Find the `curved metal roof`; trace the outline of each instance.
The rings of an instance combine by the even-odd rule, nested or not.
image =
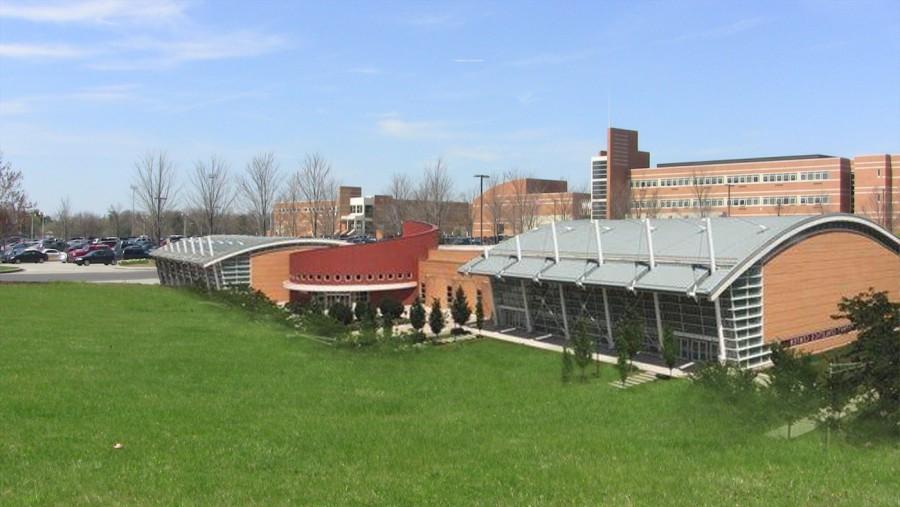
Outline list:
[[[650,269],[651,259],[645,220],[588,220],[566,221],[556,223],[557,239],[555,248],[551,225],[544,226],[500,243],[481,256],[466,263],[458,270],[463,273],[543,279],[576,283],[706,295],[714,300],[739,276],[763,258],[820,226],[863,232],[900,254],[900,239],[876,224],[862,217],[846,214],[807,216],[710,218],[716,270],[712,272],[706,219],[650,219],[654,269]],[[548,260],[552,267],[542,267],[539,273],[534,273],[535,267]],[[601,265],[597,240],[598,225],[603,261]]]
[[[338,246],[350,244],[341,240],[318,238],[298,238],[231,235],[214,235],[201,237],[185,238],[177,242],[166,245],[151,252],[151,257],[199,265],[205,268],[237,256],[262,250],[281,247],[302,246]]]

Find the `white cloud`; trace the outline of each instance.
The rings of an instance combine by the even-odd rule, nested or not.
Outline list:
[[[265,34],[249,31],[215,35],[195,35],[191,38],[168,40],[150,37],[133,38],[111,44],[120,55],[127,55],[127,58],[120,58],[92,63],[90,67],[101,70],[136,70],[169,68],[185,62],[218,60],[258,56],[288,47],[287,41],[279,35]]]
[[[736,35],[740,33],[754,29],[763,22],[762,18],[746,18],[728,24],[699,31],[683,34],[672,39],[668,42],[681,42],[693,40],[703,40],[718,39]]]
[[[26,112],[29,110],[27,102],[23,100],[12,100],[10,101],[0,101],[0,116],[8,115],[21,114]]]
[[[181,16],[185,7],[184,2],[172,0],[67,0],[69,1],[34,2],[5,2],[0,5],[0,17],[19,19],[35,22],[48,22],[61,23],[76,22],[113,23],[117,21],[161,21]]]
[[[78,59],[89,55],[91,52],[85,49],[66,45],[19,44],[0,44],[0,58],[20,59],[27,60],[60,59]]]
[[[377,121],[376,126],[378,132],[385,136],[403,139],[438,139],[448,137],[448,133],[443,129],[441,125],[435,122],[421,121],[407,121],[397,118],[385,118]]]
[[[118,85],[110,85],[85,88],[69,95],[73,99],[89,101],[112,101],[129,100],[135,98],[134,91],[138,85],[130,84],[120,84]]]
[[[545,52],[522,58],[510,62],[510,65],[521,67],[567,64],[586,59],[598,54],[598,50],[592,49],[585,49],[568,52]]]
[[[480,58],[457,58],[452,61],[455,63],[465,64],[484,63],[485,61],[486,60]]]
[[[448,152],[448,156],[478,161],[481,162],[494,162],[501,159],[501,156],[495,151],[487,148],[471,147],[456,147],[450,149]]]

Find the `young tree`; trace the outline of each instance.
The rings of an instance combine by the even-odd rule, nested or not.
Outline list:
[[[439,336],[445,325],[445,317],[442,310],[440,301],[438,298],[434,298],[432,302],[431,311],[429,315],[429,326],[435,337]]]
[[[476,326],[480,334],[483,328],[484,320],[484,310],[481,291],[476,291],[476,297],[475,308]]]
[[[862,364],[860,381],[863,387],[876,393],[873,408],[885,415],[896,424],[900,424],[900,355],[900,303],[891,302],[887,292],[875,292],[872,288],[851,298],[844,297],[838,305],[839,313],[832,318],[848,320],[857,332],[857,340],[853,346],[854,355]]]
[[[417,298],[410,309],[410,323],[417,335],[421,335],[422,330],[426,323],[426,314],[424,306],[422,304],[421,299]]]
[[[773,366],[768,371],[770,382],[768,389],[772,406],[787,426],[787,438],[791,439],[791,430],[794,423],[802,417],[812,411],[815,406],[815,380],[817,375],[812,362],[812,357],[808,354],[795,354],[794,351],[776,342],[770,347]]]
[[[580,318],[576,321],[572,342],[575,362],[581,373],[581,380],[586,381],[586,369],[590,364],[592,360],[593,343],[587,332],[587,327],[586,322]]]
[[[457,329],[466,324],[472,312],[471,308],[468,303],[465,293],[462,287],[458,286],[455,292],[451,305],[451,314]]]
[[[156,244],[160,244],[163,234],[163,221],[167,213],[176,206],[176,174],[175,167],[165,152],[149,153],[135,163],[136,177],[136,190],[151,222],[154,226],[153,235]]]
[[[256,221],[258,235],[265,236],[270,229],[272,213],[276,192],[281,180],[281,176],[273,152],[257,154],[246,166],[244,177],[240,181],[239,188],[250,210]]]
[[[661,351],[664,362],[669,369],[671,377],[673,368],[677,361],[680,351],[678,341],[675,336],[673,331],[670,327],[666,326],[663,328],[662,349]]]
[[[392,197],[387,208],[387,215],[389,227],[388,234],[393,235],[399,235],[402,230],[402,223],[407,220],[412,219],[414,210],[410,204],[415,197],[415,191],[413,182],[411,178],[405,174],[395,173],[392,176],[385,193]]]
[[[23,173],[13,168],[9,162],[4,162],[2,152],[0,152],[0,238],[16,232],[22,232],[22,227],[28,219],[28,209],[34,205],[28,201],[26,193],[23,187]]]
[[[823,369],[817,382],[820,410],[818,410],[816,418],[821,426],[826,427],[826,448],[830,446],[831,432],[841,430],[844,413],[850,402],[857,393],[856,387],[858,383],[854,375],[861,363],[839,364],[830,361],[827,366]]]
[[[369,314],[373,312],[372,308],[368,301],[359,301],[355,304],[354,311],[354,315],[357,321],[362,322],[367,318]]]
[[[572,353],[566,343],[563,347],[561,361],[562,359],[561,368],[561,380],[564,384],[570,382],[574,371],[574,363]]]
[[[404,309],[402,304],[394,298],[386,297],[379,302],[379,309],[383,317],[388,319],[392,322],[395,321],[401,317]]]
[[[623,386],[625,385],[631,369],[631,365],[630,363],[631,357],[628,351],[628,344],[626,339],[623,335],[619,335],[616,339],[616,345],[617,359],[616,368]]]
[[[624,347],[630,363],[642,349],[645,339],[645,329],[640,314],[632,307],[627,310],[616,326],[618,332],[618,336],[615,341],[617,350]]]

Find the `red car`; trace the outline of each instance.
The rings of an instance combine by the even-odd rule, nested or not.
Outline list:
[[[92,251],[103,249],[109,249],[108,245],[100,244],[90,244],[84,246],[80,248],[71,248],[66,250],[66,262],[74,262],[76,258],[81,257]]]

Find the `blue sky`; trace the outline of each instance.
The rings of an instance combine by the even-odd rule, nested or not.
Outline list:
[[[362,185],[367,194],[384,190],[386,177],[393,172],[419,173],[427,162],[443,156],[464,192],[474,187],[473,172],[516,170],[586,184],[590,154],[604,148],[606,124],[639,130],[642,149],[651,151],[651,162],[805,153],[854,154],[900,151],[900,1],[702,2],[235,2],[205,0],[70,0],[65,2],[0,0],[0,151],[25,174],[28,191],[43,209],[54,212],[61,196],[70,195],[75,208],[102,212],[113,202],[129,207],[134,161],[149,150],[167,150],[186,179],[194,161],[217,154],[239,171],[254,153],[273,150],[284,170],[294,170],[305,153],[318,151],[330,160],[343,183]]]

